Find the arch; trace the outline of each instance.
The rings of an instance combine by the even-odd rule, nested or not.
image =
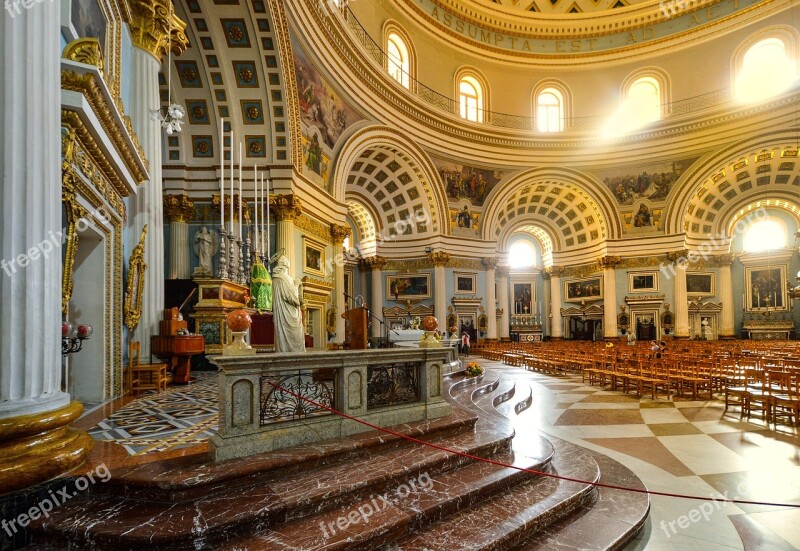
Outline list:
[[[688,237],[702,238],[711,235],[729,235],[733,217],[749,205],[761,202],[776,205],[797,203],[800,168],[796,138],[793,132],[784,132],[776,134],[765,133],[726,148],[699,161],[685,173],[683,178],[677,183],[669,199],[665,226],[667,233],[674,234],[686,233]]]
[[[748,102],[757,102],[779,94],[798,79],[798,67],[800,63],[800,32],[791,26],[783,25],[778,25],[765,28],[751,35],[738,45],[731,58],[731,88],[733,97],[739,101]],[[747,61],[749,57],[756,53],[759,48],[775,49],[777,52],[765,51],[767,61],[773,61],[779,49],[785,57],[784,63],[785,67],[776,70],[763,66],[763,60],[756,60],[755,66],[748,67]],[[764,79],[772,79],[777,77],[783,79],[782,83],[771,86],[768,91],[764,92]],[[750,87],[745,84],[752,79],[762,86]]]
[[[563,81],[556,79],[546,79],[537,83],[533,88],[531,97],[532,105],[532,116],[534,123],[534,130],[538,131],[542,131],[539,125],[538,100],[541,95],[548,92],[557,92],[560,100],[560,112],[559,116],[561,122],[559,131],[563,131],[571,126],[572,116],[573,112],[572,110],[573,100],[571,91],[567,85]]]
[[[510,231],[526,226],[539,225],[544,228],[552,243],[552,250],[556,252],[585,246],[592,242],[619,238],[622,233],[621,223],[609,191],[589,175],[571,169],[537,168],[512,175],[496,187],[487,200],[484,212],[485,223],[482,229],[482,239],[489,241],[497,240],[499,247],[505,247]]]
[[[648,66],[636,70],[631,73],[622,81],[620,91],[620,97],[623,104],[633,98],[631,93],[636,91],[637,86],[645,83],[656,87],[658,94],[659,107],[658,114],[658,120],[662,119],[668,116],[672,97],[671,88],[671,82],[668,73],[662,69],[654,66]]]
[[[334,184],[333,194],[335,199],[343,202],[354,193],[360,194],[362,201],[369,203],[377,224],[386,231],[391,231],[391,225],[396,221],[391,219],[392,212],[383,208],[390,199],[397,208],[398,195],[404,195],[403,209],[409,209],[422,204],[430,218],[426,233],[448,235],[449,231],[448,211],[444,188],[434,164],[425,151],[403,133],[394,128],[380,125],[369,125],[361,128],[348,137],[341,149],[333,172]],[[392,180],[386,179],[382,186],[375,186],[372,191],[368,190],[369,185],[364,181],[382,174],[392,173]],[[366,175],[365,157],[369,157],[373,166],[385,169]],[[376,198],[381,191],[385,194],[383,198]],[[418,192],[409,192],[413,188],[418,188]],[[386,185],[394,181],[394,186]]]
[[[534,268],[540,268],[553,265],[553,238],[551,234],[553,228],[548,228],[535,224],[527,224],[522,222],[508,228],[509,232],[505,232],[498,244],[502,245],[501,250],[510,249],[510,241],[515,235],[525,234],[535,240],[540,245],[542,260],[542,265]]]
[[[376,221],[375,214],[364,204],[363,200],[357,197],[354,197],[347,200],[348,210],[348,219],[352,221],[357,233],[351,246],[358,249],[359,253],[363,256],[373,256],[376,252],[376,241],[379,229]]]
[[[454,97],[457,101],[459,108],[458,114],[465,120],[481,123],[489,121],[490,107],[490,89],[488,81],[482,73],[473,67],[463,66],[456,71],[454,82]],[[468,95],[470,89],[474,90],[474,105]]]
[[[414,91],[416,88],[418,65],[418,56],[413,42],[408,32],[397,22],[393,20],[387,20],[383,27],[383,43],[384,49],[387,53],[384,59],[384,67],[397,82],[405,88]],[[393,63],[391,46],[395,46],[399,51],[400,56],[401,74],[403,78],[399,78],[393,74],[392,68],[397,66],[397,63]]]

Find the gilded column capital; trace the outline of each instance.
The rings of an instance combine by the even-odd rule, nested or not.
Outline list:
[[[667,260],[671,263],[676,263],[682,259],[686,260],[689,254],[689,251],[684,249],[679,251],[669,252],[666,254]]]
[[[543,272],[543,276],[545,279],[556,278],[560,278],[565,272],[565,268],[560,266],[551,266],[546,268]]]
[[[302,205],[300,199],[291,193],[287,195],[278,195],[270,197],[270,207],[271,211],[274,215],[276,221],[290,221],[295,224],[302,214]]]
[[[351,230],[349,227],[336,224],[331,224],[330,229],[330,233],[334,246],[338,247],[342,245],[345,239],[351,236]]]
[[[388,259],[384,257],[376,255],[376,256],[364,258],[363,262],[367,269],[374,271],[382,271],[388,262]]]
[[[509,276],[510,271],[510,267],[508,266],[497,266],[496,269],[496,276],[499,278],[504,278]]]
[[[488,258],[482,258],[481,262],[483,266],[487,271],[496,269],[498,262],[496,258],[490,258],[492,257]]]
[[[431,263],[434,267],[447,267],[450,261],[451,257],[449,253],[441,251],[436,251],[428,254],[428,258]]]
[[[163,198],[164,216],[171,222],[188,222],[193,214],[194,210],[194,202],[186,195],[165,195]]]
[[[604,256],[599,259],[598,264],[601,269],[613,269],[619,266],[622,261],[621,257],[617,256]]]
[[[729,253],[726,254],[710,256],[707,259],[707,264],[712,267],[730,267],[735,259],[735,254]]]
[[[132,40],[135,46],[148,52],[152,55],[161,63],[170,48],[175,55],[183,53],[189,47],[189,42],[185,32],[186,24],[174,12],[171,0],[129,0],[131,16],[130,25]]]

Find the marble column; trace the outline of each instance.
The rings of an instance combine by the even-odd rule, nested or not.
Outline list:
[[[509,268],[506,266],[497,266],[496,271],[498,294],[498,308],[502,310],[499,323],[500,325],[498,333],[501,340],[510,338],[509,284]]]
[[[333,261],[335,298],[334,302],[335,314],[335,343],[343,343],[345,339],[345,321],[342,315],[346,309],[346,304],[344,274],[344,266],[345,260],[343,248],[344,241],[351,233],[349,227],[331,224],[331,236],[333,245],[334,255]]]
[[[674,338],[689,338],[689,322],[688,301],[686,279],[687,264],[684,257],[675,262],[674,287],[675,317],[676,317]]]
[[[547,269],[546,274],[550,276],[551,314],[550,312],[551,319],[550,323],[551,327],[551,331],[550,338],[554,340],[560,340],[564,338],[563,327],[563,320],[561,312],[562,304],[561,276],[563,273],[563,268],[554,266]]]
[[[164,215],[170,222],[169,264],[167,275],[167,279],[187,279],[191,278],[190,261],[190,255],[193,248],[190,244],[189,227],[188,223],[194,211],[194,203],[185,195],[168,195],[163,198]],[[216,228],[209,226],[207,231],[214,232]]]
[[[276,222],[276,252],[282,251],[290,261],[289,275],[296,279],[302,272],[301,260],[295,252],[295,224],[302,214],[302,203],[295,195],[290,194],[273,196],[270,199],[270,206],[271,214]]]
[[[0,16],[0,41],[5,47],[0,63],[4,83],[0,108],[0,161],[3,177],[0,181],[0,211],[2,215],[0,234],[0,355],[0,494],[24,488],[66,472],[82,463],[92,446],[92,439],[83,433],[65,427],[80,416],[84,407],[62,391],[62,357],[60,351],[62,294],[61,289],[62,264],[60,243],[54,243],[52,235],[62,229],[62,181],[60,155],[60,2],[44,2],[26,10],[3,10]]]
[[[364,266],[371,271],[371,287],[370,310],[377,319],[373,318],[368,321],[372,324],[371,337],[378,339],[384,338],[384,331],[382,326],[378,319],[383,320],[383,282],[382,271],[386,265],[387,259],[378,255],[364,259]]]
[[[719,333],[719,339],[734,339],[736,336],[734,316],[734,297],[732,279],[732,271],[731,264],[733,259],[732,255],[723,255],[714,259],[719,267],[720,291],[719,295],[722,306]]]
[[[447,332],[446,321],[447,316],[446,281],[446,268],[451,258],[451,254],[441,251],[429,253],[428,257],[434,268],[434,315],[439,323],[439,329],[444,332]]]
[[[616,268],[620,262],[620,258],[607,256],[600,259],[600,266],[603,270],[604,304],[603,331],[605,339],[617,339],[619,336],[617,324],[617,304],[616,281]]]
[[[151,111],[162,106],[159,90],[159,73],[169,48],[176,54],[181,54],[189,45],[184,33],[185,23],[173,15],[170,22],[170,0],[129,0],[131,14],[130,27],[134,47],[131,53],[131,79],[132,87],[129,113],[132,124],[149,164],[150,180],[139,187],[137,195],[132,199],[129,207],[127,232],[128,250],[132,250],[137,243],[145,224],[149,228],[144,249],[144,261],[148,265],[143,282],[143,296],[141,317],[133,338],[141,342],[141,355],[146,358],[150,355],[150,335],[157,335],[164,305],[164,280],[166,275],[164,261],[162,159],[162,141],[164,132],[159,123],[151,119]]]
[[[489,340],[497,340],[497,321],[496,314],[497,306],[495,285],[496,283],[496,277],[495,272],[497,264],[496,258],[483,259],[483,264],[486,270],[486,314],[488,319],[487,326],[487,333],[486,338]]]

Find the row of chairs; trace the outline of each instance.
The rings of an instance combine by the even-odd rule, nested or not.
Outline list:
[[[725,412],[733,405],[740,407],[740,419],[745,417],[749,420],[754,412],[760,412],[767,423],[777,425],[780,420],[786,420],[789,425],[800,426],[800,371],[782,371],[751,369],[745,369],[739,384],[733,384],[724,388]]]

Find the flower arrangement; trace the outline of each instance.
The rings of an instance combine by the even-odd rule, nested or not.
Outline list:
[[[469,362],[466,367],[466,377],[475,377],[483,375],[484,371],[483,367],[478,364],[479,363],[473,362]]]

